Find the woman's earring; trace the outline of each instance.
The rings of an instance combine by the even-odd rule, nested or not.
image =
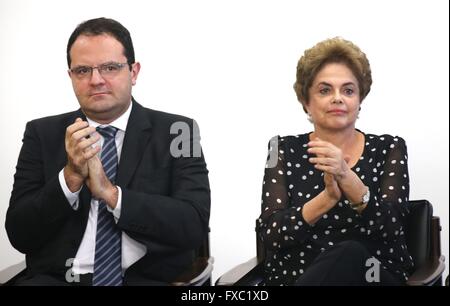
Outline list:
[[[312,117],[310,113],[307,113],[307,118],[310,123],[313,123],[313,121]]]

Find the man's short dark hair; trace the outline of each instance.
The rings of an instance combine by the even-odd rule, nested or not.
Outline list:
[[[124,54],[127,59],[127,63],[130,65],[135,62],[135,58],[133,45],[131,37],[129,31],[121,24],[115,20],[101,17],[103,18],[99,18],[88,20],[78,25],[71,35],[68,41],[67,50],[67,60],[68,66],[70,69],[71,62],[70,51],[73,44],[80,35],[96,36],[99,35],[106,34],[110,35],[119,41],[123,45],[124,49]]]

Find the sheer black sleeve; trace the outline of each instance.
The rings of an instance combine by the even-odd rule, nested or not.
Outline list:
[[[361,228],[361,232],[373,239],[392,240],[396,240],[401,235],[403,235],[405,217],[408,213],[409,187],[409,182],[407,160],[407,150],[406,145],[403,139],[399,137],[391,138],[385,149],[380,154],[385,155],[378,178],[379,180],[378,190],[371,190],[371,198],[367,207],[362,213],[363,220],[366,226]]]
[[[293,203],[289,192],[286,174],[285,159],[284,139],[279,137],[273,137],[269,143],[269,152],[263,180],[261,210],[262,212],[258,221],[258,231],[264,243],[266,248],[274,250],[292,246],[303,242],[309,235],[311,226],[304,221],[301,211],[302,206],[297,203]]]

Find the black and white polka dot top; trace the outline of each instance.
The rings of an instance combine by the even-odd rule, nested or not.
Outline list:
[[[309,133],[295,136],[278,137],[278,146],[274,145],[273,139],[269,144],[269,161],[276,149],[278,153],[275,162],[266,166],[263,184],[262,201],[262,212],[258,221],[258,233],[263,241],[268,254],[265,263],[266,276],[265,285],[289,285],[302,275],[317,255],[336,243],[347,240],[357,240],[364,244],[371,254],[381,262],[381,267],[389,271],[403,280],[407,280],[413,262],[405,243],[403,219],[408,212],[409,182],[406,144],[402,138],[384,135],[365,134],[365,145],[363,154],[352,169],[370,190],[370,201],[361,215],[350,207],[348,200],[344,197],[311,227],[302,217],[302,206],[324,190],[323,172],[316,169],[307,159],[314,156],[307,153]]]

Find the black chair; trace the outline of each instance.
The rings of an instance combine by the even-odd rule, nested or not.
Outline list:
[[[200,248],[196,252],[196,258],[191,267],[174,280],[171,284],[173,286],[212,286],[212,272],[213,268],[214,258],[210,256],[209,233],[205,238]]]
[[[212,286],[212,274],[214,258],[210,256],[209,234],[207,234],[200,248],[196,249],[196,258],[190,267],[169,284],[175,286]],[[26,274],[26,267],[25,260],[17,264],[0,271],[0,285],[7,286],[13,286],[18,279]]]
[[[415,286],[419,285],[436,286],[442,286],[442,277],[445,267],[445,259],[441,252],[441,248],[440,233],[441,229],[439,217],[433,216],[433,209],[431,203],[425,200],[409,201],[410,209],[410,213],[407,218],[406,231],[406,241],[408,249],[414,261],[415,268],[406,285]],[[263,263],[266,255],[264,245],[257,234],[256,242],[257,256],[244,263],[237,266],[220,277],[216,282],[216,286],[256,286],[262,282],[264,274],[264,270]]]

